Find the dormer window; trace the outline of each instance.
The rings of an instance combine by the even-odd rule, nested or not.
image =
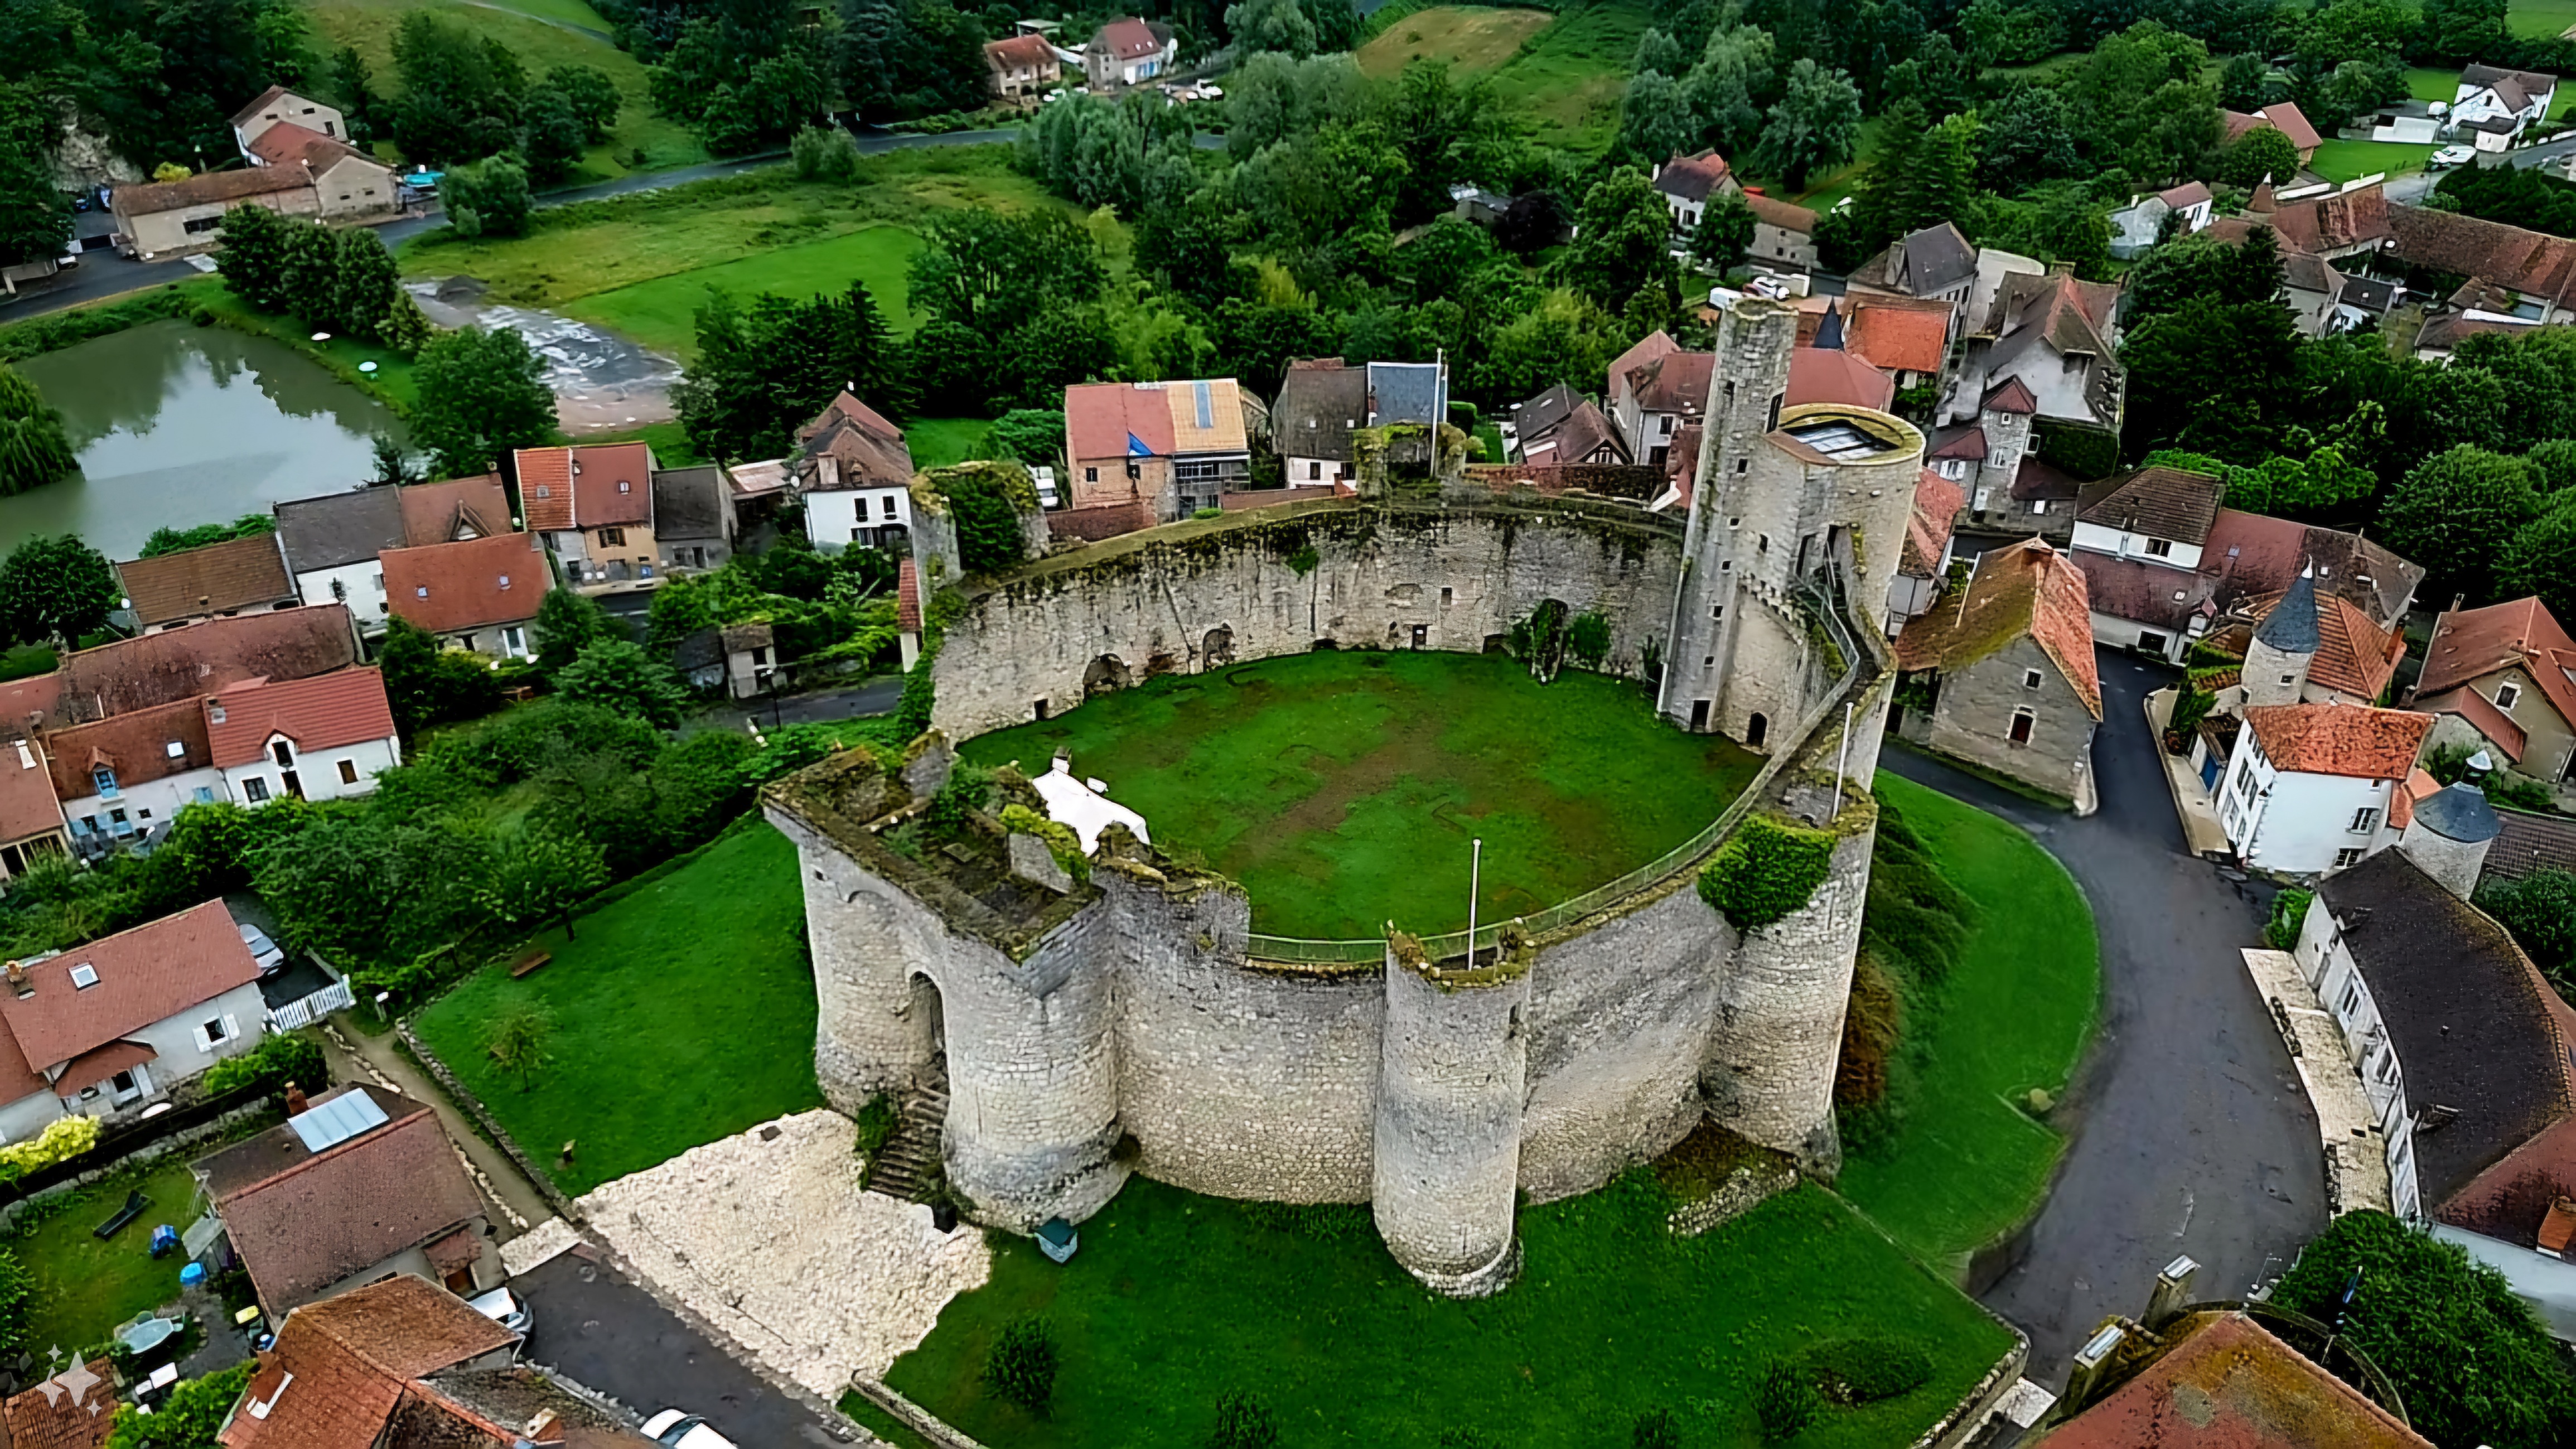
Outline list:
[[[93,780],[96,791],[101,797],[112,798],[118,794],[118,786],[116,776],[113,769],[101,766],[93,769]]]
[[[498,583],[500,588],[505,590],[511,587],[510,575],[503,574],[498,577]]]
[[[225,723],[227,719],[226,707],[218,703],[214,703],[209,706],[210,719],[212,723],[219,724]]]
[[[185,745],[182,741],[173,740],[165,743],[165,755],[171,759],[182,759],[185,754]]]
[[[295,763],[290,744],[280,739],[279,741],[273,741],[270,747],[273,759],[280,767],[290,767]]]

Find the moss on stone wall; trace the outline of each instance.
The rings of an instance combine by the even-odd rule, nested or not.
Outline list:
[[[1835,835],[1762,813],[1749,816],[1701,871],[1697,885],[1702,898],[1742,931],[1758,930],[1777,923],[1804,906],[1829,876]]]
[[[1082,850],[1077,833],[1071,828],[1023,805],[1007,804],[1000,813],[1000,823],[1009,832],[1030,834],[1045,843],[1056,864],[1079,884],[1089,881],[1091,862]]]

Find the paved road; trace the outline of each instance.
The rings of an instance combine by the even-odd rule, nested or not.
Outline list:
[[[855,1426],[822,1417],[770,1386],[613,1269],[568,1251],[511,1282],[532,1308],[532,1327],[521,1356],[620,1400],[642,1417],[671,1406],[705,1416],[713,1427],[743,1449],[783,1449],[799,1445],[837,1445],[858,1441]]]
[[[755,720],[763,729],[795,724],[828,722],[892,712],[900,698],[904,677],[896,675],[872,679],[850,687],[743,703],[709,715],[733,729]]]
[[[2528,168],[2563,159],[2576,151],[2576,136],[2570,136],[2525,149],[2507,153],[2509,164],[2519,168]],[[2418,205],[2438,181],[2438,176],[2431,173],[2416,173],[2391,179],[2383,189],[2390,200]]]
[[[2032,1378],[2062,1385],[2070,1354],[2108,1313],[2141,1311],[2158,1270],[2182,1252],[2201,1262],[2201,1297],[2235,1297],[2283,1268],[2298,1246],[2326,1225],[2316,1123],[2279,1038],[2236,953],[2259,939],[2260,907],[2218,878],[2212,865],[2187,855],[2140,702],[2171,675],[2108,650],[2101,652],[2105,721],[2094,749],[2103,808],[2090,819],[2072,819],[1898,748],[1885,753],[1884,767],[2025,826],[2075,875],[2097,915],[2105,979],[2104,1023],[2058,1118],[2074,1137],[2049,1201],[2019,1245],[2026,1255],[1982,1294],[1986,1303],[2032,1336]]]

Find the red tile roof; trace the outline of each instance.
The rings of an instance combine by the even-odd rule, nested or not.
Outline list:
[[[1105,23],[1095,34],[1092,46],[1120,60],[1133,60],[1156,54],[1163,44],[1144,20],[1134,17],[1121,17]]]
[[[111,194],[111,210],[120,217],[140,216],[204,205],[242,201],[251,197],[308,189],[313,182],[298,168],[292,170],[265,166],[246,166],[233,170],[213,172],[164,183],[142,183],[115,187]]]
[[[138,618],[148,627],[177,620],[295,601],[297,596],[274,533],[260,533],[198,548],[116,563],[116,570]]]
[[[915,562],[907,553],[899,562],[898,579],[898,625],[900,632],[917,633],[922,629],[922,614],[918,574]]]
[[[14,1103],[46,1087],[47,1083],[43,1075],[29,1064],[14,1037],[4,1030],[0,1030],[0,1103]]]
[[[1126,459],[1131,453],[1131,437],[1153,456],[1170,457],[1175,442],[1170,407],[1160,391],[1139,388],[1129,383],[1096,383],[1068,386],[1065,390],[1069,457],[1075,462]]]
[[[397,734],[379,669],[362,666],[304,680],[240,685],[203,701],[207,736],[215,765],[224,769],[262,759],[273,736],[284,735],[300,753],[392,738]]]
[[[235,1414],[219,1440],[228,1449],[343,1449],[376,1444],[412,1379],[510,1349],[518,1337],[423,1278],[406,1274],[291,1311],[251,1379],[243,1408]],[[252,1413],[250,1405],[269,1404],[265,1417]]]
[[[506,492],[498,474],[489,474],[400,488],[399,497],[406,544],[416,547],[511,531],[514,526]]]
[[[1895,388],[1893,380],[1864,360],[1841,349],[1798,348],[1792,352],[1784,404],[1832,403],[1860,406],[1883,411],[1891,405]]]
[[[91,1449],[104,1443],[112,1432],[118,1405],[116,1387],[100,1372],[76,1395],[48,1381],[44,1389],[29,1389],[8,1399],[4,1409],[6,1430],[0,1438],[11,1449]]]
[[[33,991],[24,998],[0,982],[0,1015],[32,1066],[49,1068],[258,980],[259,971],[225,903],[218,900],[70,949],[24,968]],[[81,989],[71,982],[72,969],[86,965],[95,970],[98,984]]]
[[[72,1059],[52,1083],[53,1092],[66,1101],[73,1100],[81,1091],[105,1082],[118,1073],[157,1059],[157,1051],[146,1043],[128,1040],[117,1040],[86,1052]]]
[[[2208,1313],[2184,1320],[2167,1333],[2175,1345],[2105,1397],[2046,1436],[2047,1449],[2367,1449],[2433,1449],[2430,1443],[2354,1388],[2305,1358],[2243,1313]]]
[[[113,772],[120,791],[212,766],[213,760],[199,702],[191,699],[122,714],[101,722],[56,731],[45,739],[45,752],[52,789],[62,802],[78,801],[99,793],[94,772],[103,768]]]
[[[1894,646],[1900,668],[1960,670],[2026,636],[2035,640],[2097,721],[2102,718],[2100,683],[2094,655],[2086,581],[2074,562],[2042,540],[2031,539],[1985,553],[1962,596],[1908,622]]]
[[[2405,610],[2424,571],[2360,535],[2222,507],[2212,525],[2203,557],[2202,570],[2224,580],[2219,596],[2230,605],[2244,596],[2285,591],[2304,568],[2315,567],[2319,595],[2332,593],[2362,606],[2374,621],[2386,626]]]
[[[1919,472],[1914,503],[1901,555],[1900,571],[1916,577],[1928,576],[1938,567],[1953,532],[1956,517],[1967,499],[1962,487],[1927,468]]]
[[[2277,769],[2356,778],[2402,780],[2410,774],[2434,719],[2427,714],[2352,704],[2299,704],[2280,706],[2250,706],[2244,712],[2245,722],[2265,755]]]
[[[2389,224],[2398,256],[2414,266],[2499,283],[2540,297],[2562,297],[2576,278],[2576,242],[2468,215],[2403,205],[2389,206]]]
[[[63,829],[63,819],[53,781],[38,741],[24,738],[0,741],[0,843],[12,843]]]
[[[2413,770],[2392,794],[2387,823],[2393,828],[2401,830],[2411,824],[2417,803],[2439,793],[2443,787],[2426,771],[2419,766]]]
[[[2379,629],[2364,611],[2340,596],[2321,593],[2318,598],[2319,647],[2310,665],[2309,678],[2313,682],[2363,702],[2376,701],[2388,687],[2406,650],[2402,633]],[[2276,593],[2250,599],[2244,607],[2246,616],[2259,625],[2284,596]]]
[[[1946,304],[1907,298],[1854,296],[1845,346],[1877,367],[1889,370],[1939,374],[1946,360],[1951,310]]]
[[[1819,216],[1814,210],[1776,199],[1759,192],[1746,192],[1746,200],[1758,223],[1771,226],[1801,235],[1812,235]]]
[[[387,551],[380,556],[390,611],[434,633],[452,633],[497,624],[517,623],[534,618],[552,582],[551,569],[536,535],[503,533],[469,541]]]
[[[386,1089],[355,1084],[314,1100],[316,1105],[353,1092],[366,1094],[387,1113],[388,1122],[316,1153],[307,1151],[291,1127],[280,1125],[195,1163],[263,1302],[276,1312],[302,1303],[341,1280],[407,1250],[443,1238],[485,1211],[436,1114],[427,1106]]]
[[[576,527],[571,468],[573,450],[569,446],[516,450],[512,459],[525,526],[531,532],[567,530]]]
[[[2464,685],[2430,696],[2419,695],[2411,701],[2411,707],[2426,713],[2457,715],[2505,753],[2510,763],[2520,764],[2528,744],[2527,732],[2483,695]]]
[[[2319,254],[2382,242],[2392,235],[2387,198],[2380,184],[2278,205],[2268,219],[2288,251]]]
[[[651,476],[654,458],[648,445],[637,443],[574,448],[577,525],[586,529],[604,526],[649,525],[652,518]]]
[[[2562,719],[2576,726],[2576,684],[2567,679],[2567,668],[2576,667],[2576,644],[2536,596],[2477,609],[2450,611],[2439,616],[2416,688],[2419,696],[2440,693],[2508,668],[2519,667],[2532,677]]]
[[[370,165],[381,166],[350,146],[297,123],[281,121],[262,131],[248,146],[251,153],[269,166],[305,169],[308,174],[317,176],[341,160],[356,156]]]
[[[96,720],[147,707],[194,700],[203,694],[249,678],[295,679],[345,667],[357,661],[357,638],[345,605],[328,604],[211,620],[69,654],[58,671],[49,723],[60,725]]]
[[[1980,411],[1992,411],[2010,414],[2036,415],[2039,410],[2037,400],[2029,387],[2017,376],[2008,376],[2003,382],[1991,388],[1980,403]]]
[[[1006,71],[1023,67],[1041,70],[1061,68],[1052,46],[1042,34],[1023,34],[988,42],[984,46],[988,67],[996,71]]]

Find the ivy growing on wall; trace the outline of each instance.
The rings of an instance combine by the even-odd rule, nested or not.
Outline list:
[[[1014,804],[1005,807],[1000,816],[1000,822],[1008,832],[1031,834],[1044,843],[1057,864],[1078,884],[1088,882],[1091,863],[1081,848],[1078,835],[1071,827],[1048,818],[1024,805]]]
[[[1805,905],[1830,874],[1833,835],[1763,815],[1748,817],[1700,873],[1697,885],[1701,897],[1743,932],[1771,926]]]
[[[1612,629],[1607,617],[1596,611],[1588,611],[1573,618],[1568,627],[1566,643],[1567,653],[1586,670],[1599,670],[1609,653],[1612,641]]]

